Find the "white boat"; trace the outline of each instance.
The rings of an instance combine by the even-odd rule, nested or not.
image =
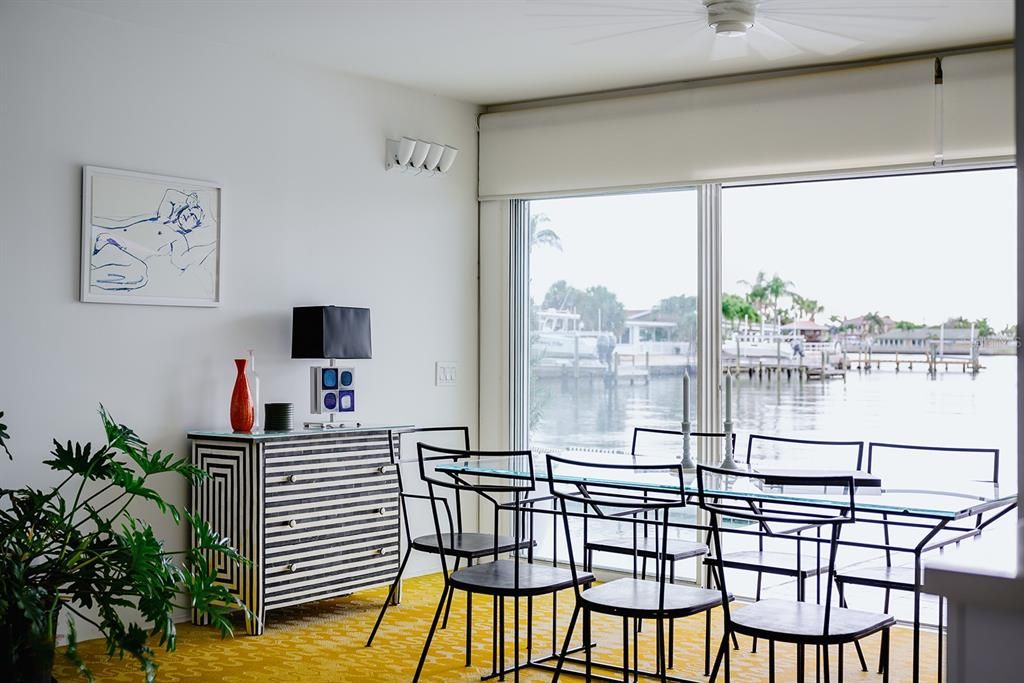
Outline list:
[[[536,332],[531,337],[531,349],[535,355],[543,359],[563,359],[598,360],[597,337],[575,332]]]
[[[769,331],[751,330],[733,331],[727,339],[723,340],[722,351],[724,355],[734,358],[738,357],[748,359],[773,359],[792,360],[803,354],[804,340],[802,336],[798,335],[775,333]]]

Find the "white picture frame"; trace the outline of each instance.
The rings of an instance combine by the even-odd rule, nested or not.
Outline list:
[[[222,214],[222,187],[215,182],[95,166],[83,166],[82,191],[81,301],[91,303],[215,307],[221,304]]]

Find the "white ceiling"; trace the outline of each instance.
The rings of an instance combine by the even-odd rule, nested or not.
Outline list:
[[[1013,0],[759,0],[755,28],[744,38],[716,38],[706,24],[702,0],[152,0],[65,0],[63,4],[153,29],[155,35],[223,43],[397,83],[475,103],[491,104],[696,78],[848,60],[1006,40],[1013,35]]]

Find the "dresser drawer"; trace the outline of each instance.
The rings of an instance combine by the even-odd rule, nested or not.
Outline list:
[[[397,542],[399,530],[399,508],[397,499],[383,500],[366,500],[361,499],[346,502],[334,501],[334,506],[326,510],[307,509],[268,516],[265,521],[264,539],[266,556],[270,558],[289,554],[298,549],[320,548],[358,543],[369,538],[393,539]]]
[[[265,587],[268,608],[350,592],[362,587],[376,585],[390,581],[397,571],[399,559],[397,526],[394,531],[384,536],[373,535],[333,544],[329,543],[299,546],[286,553],[266,556]]]

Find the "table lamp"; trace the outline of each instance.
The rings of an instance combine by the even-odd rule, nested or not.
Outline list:
[[[311,366],[310,371],[310,404],[313,415],[328,415],[328,422],[305,422],[303,427],[324,429],[339,428],[347,425],[333,421],[337,415],[354,416],[356,408],[355,369],[350,367],[336,367],[336,359],[371,359],[370,309],[333,306],[293,307],[292,342],[292,359],[329,359],[329,366]]]

